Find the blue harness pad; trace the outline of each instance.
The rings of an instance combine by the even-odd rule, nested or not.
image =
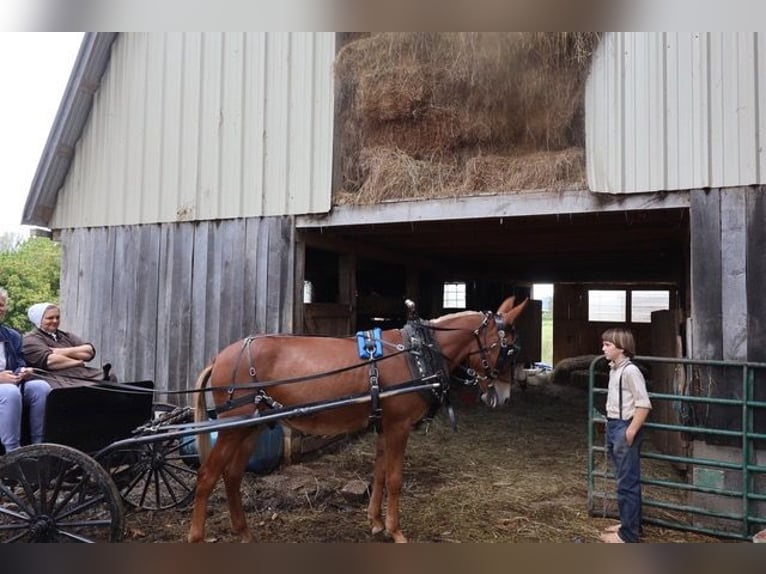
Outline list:
[[[359,356],[362,359],[376,359],[382,357],[383,353],[381,335],[381,328],[377,327],[370,331],[360,331],[356,333]],[[372,356],[370,356],[370,351],[372,348]]]

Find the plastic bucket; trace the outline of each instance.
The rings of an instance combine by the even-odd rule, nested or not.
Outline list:
[[[281,425],[275,424],[272,428],[267,424],[258,437],[253,453],[245,470],[258,474],[267,474],[273,471],[280,463],[283,455],[284,443],[284,432]],[[199,465],[199,457],[195,436],[182,438],[181,455],[185,463],[195,467]],[[217,441],[217,431],[210,432],[212,446]]]

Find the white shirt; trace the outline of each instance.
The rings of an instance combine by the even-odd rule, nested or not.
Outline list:
[[[645,380],[639,368],[629,360],[625,359],[618,366],[611,362],[606,405],[606,414],[608,418],[628,420],[633,417],[637,407],[651,409],[652,407],[646,388]],[[620,397],[620,388],[622,388],[622,413],[620,413],[619,403]]]

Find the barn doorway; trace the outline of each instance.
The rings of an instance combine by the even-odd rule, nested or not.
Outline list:
[[[553,334],[553,311],[554,285],[549,283],[533,283],[532,295],[535,300],[539,300],[541,304],[542,319],[541,326],[541,343],[540,361],[546,367],[553,368],[553,347],[554,343]]]
[[[681,318],[689,316],[689,214],[687,206],[664,208],[633,197],[619,198],[619,209],[610,208],[610,200],[576,193],[568,203],[581,211],[565,213],[567,201],[539,204],[557,212],[532,215],[522,204],[491,203],[490,198],[461,203],[432,200],[403,205],[338,207],[329,215],[297,219],[298,241],[306,246],[306,268],[308,273],[315,250],[332,251],[339,263],[315,266],[338,271],[333,283],[340,281],[337,304],[345,306],[351,328],[402,325],[404,297],[415,299],[422,317],[434,317],[453,310],[451,300],[459,297],[469,309],[493,309],[506,295],[532,296],[540,312],[538,324],[523,325],[524,348],[538,347],[530,359],[555,366],[564,358],[600,353],[600,335],[606,327],[623,322],[636,329],[640,354],[649,354],[652,346],[651,324],[645,321],[653,309],[677,309]],[[592,308],[607,291],[620,292],[621,315],[597,317]],[[496,215],[501,208],[526,213],[518,216]],[[477,213],[486,201],[485,216],[465,217],[465,212]]]

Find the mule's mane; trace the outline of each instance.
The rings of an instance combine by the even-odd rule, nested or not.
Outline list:
[[[431,323],[436,324],[440,324],[453,319],[457,319],[467,317],[474,317],[481,313],[474,311],[468,310],[466,311],[462,311],[442,316],[431,320]]]

